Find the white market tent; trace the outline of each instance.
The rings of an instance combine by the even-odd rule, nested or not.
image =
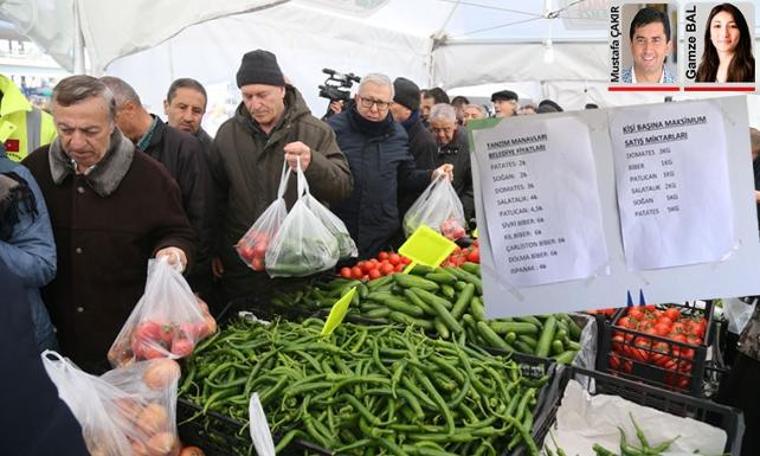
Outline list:
[[[324,111],[327,101],[318,97],[317,86],[324,81],[323,67],[358,74],[381,72],[393,77],[406,76],[424,87],[440,86],[454,94],[484,96],[506,87],[533,101],[549,97],[570,109],[580,109],[589,101],[605,106],[661,101],[662,94],[611,94],[606,90],[609,64],[607,37],[609,0],[528,0],[516,1],[482,0],[229,0],[213,2],[193,0],[0,0],[0,14],[46,50],[68,71],[118,75],[134,86],[147,106],[159,114],[168,84],[177,77],[194,77],[206,85],[210,92],[209,122],[222,121],[239,99],[233,79],[243,53],[260,47],[275,52],[287,77],[299,88],[318,117]]]

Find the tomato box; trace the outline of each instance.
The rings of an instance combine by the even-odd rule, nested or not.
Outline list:
[[[644,382],[662,388],[699,397],[703,395],[703,383],[712,311],[709,301],[704,307],[672,305],[621,307],[610,322],[600,321],[599,354],[597,358],[597,370]]]

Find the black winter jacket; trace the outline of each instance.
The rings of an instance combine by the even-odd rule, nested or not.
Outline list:
[[[409,151],[407,134],[401,125],[393,121],[389,114],[385,121],[371,130],[363,127],[362,119],[354,108],[331,117],[328,122],[335,132],[339,147],[347,157],[354,180],[354,188],[349,198],[333,207],[333,212],[343,220],[356,244],[359,252],[359,258],[368,258],[374,256],[389,244],[394,234],[400,225],[397,201],[397,190],[420,192],[430,183],[431,169],[418,170]]]
[[[201,143],[197,138],[190,134],[171,127],[157,118],[156,128],[144,152],[164,165],[170,174],[175,180],[180,188],[183,207],[199,241],[197,248],[197,263],[202,264],[210,257],[211,243],[213,236],[213,221],[214,207],[213,186],[207,157],[203,152]]]

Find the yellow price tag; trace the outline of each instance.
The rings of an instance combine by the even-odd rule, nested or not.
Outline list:
[[[476,239],[479,237],[479,232],[477,227],[476,229],[474,229],[472,233],[472,237]]]
[[[436,231],[425,225],[420,225],[399,249],[400,254],[410,259],[411,263],[404,271],[409,272],[417,263],[431,267],[438,267],[456,248],[456,244]]]
[[[342,322],[348,310],[348,308],[358,288],[353,287],[333,305],[321,333],[322,336],[329,336]]]

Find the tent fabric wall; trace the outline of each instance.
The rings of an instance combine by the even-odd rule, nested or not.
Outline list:
[[[172,80],[179,77],[193,77],[207,85],[222,83],[231,83],[230,97],[236,102],[240,100],[234,84],[236,72],[243,54],[258,47],[275,52],[283,71],[293,84],[300,89],[315,115],[322,116],[328,101],[318,97],[318,87],[326,78],[322,68],[331,68],[344,73],[351,72],[361,75],[370,72],[381,72],[391,77],[406,76],[424,86],[428,78],[429,40],[364,24],[359,31],[355,20],[304,8],[294,4],[285,4],[268,10],[229,16],[188,27],[173,37],[154,47],[116,60],[108,66],[106,72],[124,79],[134,86],[146,104],[157,113],[161,112],[161,103]]]

